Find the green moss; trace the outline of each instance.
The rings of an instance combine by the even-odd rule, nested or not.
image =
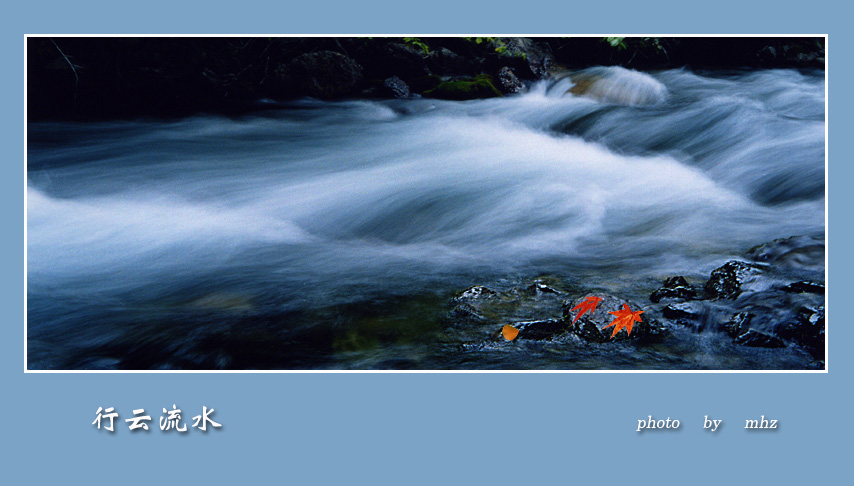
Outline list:
[[[434,88],[424,91],[423,95],[427,97],[452,100],[465,100],[498,97],[504,96],[496,87],[495,79],[489,75],[483,74],[472,78],[449,81],[444,81]]]

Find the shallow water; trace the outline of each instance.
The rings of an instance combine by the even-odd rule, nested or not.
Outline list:
[[[466,102],[411,100],[262,103],[254,114],[235,118],[200,116],[181,120],[90,123],[31,123],[28,128],[28,356],[30,368],[348,368],[751,367],[748,359],[732,365],[721,352],[709,362],[682,358],[671,352],[627,350],[627,366],[604,351],[585,350],[585,360],[567,362],[560,352],[500,349],[460,357],[458,342],[444,342],[442,316],[453,293],[476,283],[508,287],[545,273],[576,285],[609,283],[632,297],[647,295],[649,282],[670,274],[702,275],[753,246],[781,237],[824,234],[824,73],[819,71],[693,72],[684,69],[637,75],[642,81],[624,83],[620,68],[600,69],[599,78],[620,80],[619,90],[653,90],[638,103],[567,93],[574,83],[568,78],[536,84],[524,95]]]

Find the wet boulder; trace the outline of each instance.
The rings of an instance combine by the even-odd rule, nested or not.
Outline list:
[[[780,269],[804,271],[819,271],[823,272],[825,260],[825,245],[822,237],[808,236],[795,236],[779,239],[754,247],[748,251],[747,256],[757,262],[772,264],[776,268]]]
[[[755,315],[748,312],[743,312],[735,314],[725,326],[727,333],[734,338],[735,343],[753,347],[766,347],[771,348],[784,347],[785,345],[782,340],[774,336],[751,327],[751,324],[754,319]]]
[[[497,291],[480,285],[470,287],[456,294],[451,300],[452,308],[446,317],[452,326],[457,326],[477,323],[494,325],[526,321],[536,321],[560,316],[564,293],[557,283],[547,283],[541,280],[535,281],[501,291]]]
[[[787,322],[779,328],[778,333],[781,337],[792,340],[804,347],[816,359],[821,360],[825,360],[825,318],[823,305],[815,308],[804,307],[799,310],[796,318]]]
[[[810,293],[818,295],[825,295],[825,286],[822,284],[809,281],[801,281],[789,284],[781,289],[786,292],[797,293]]]
[[[712,298],[723,299],[734,299],[741,294],[744,284],[752,280],[759,272],[755,266],[745,262],[737,261],[731,261],[712,271],[710,278],[705,286],[706,293]]]
[[[620,105],[632,106],[653,105],[665,101],[668,94],[666,86],[650,75],[633,70],[615,66],[590,68],[570,74],[570,78],[573,84],[568,93],[593,99],[601,102]]]
[[[710,311],[700,302],[694,301],[690,302],[672,303],[667,305],[661,309],[661,313],[662,317],[680,326],[688,327],[701,332],[705,327],[706,317]]]
[[[616,316],[610,313],[622,310],[625,303],[634,311],[643,310],[638,304],[626,301],[613,295],[589,293],[565,303],[563,309],[564,320],[568,322],[572,332],[589,342],[602,343],[617,341],[635,340],[640,341],[655,341],[665,336],[667,332],[666,328],[662,326],[653,318],[641,314],[641,322],[634,322],[630,335],[625,327],[612,337],[614,326],[606,327],[613,322]],[[580,310],[572,310],[591,296],[598,297],[602,299],[593,311],[585,312],[578,318]]]
[[[680,301],[689,300],[697,298],[697,293],[694,287],[689,284],[683,276],[675,276],[666,279],[662,287],[653,292],[650,296],[650,300],[655,303],[665,300],[674,301]]]

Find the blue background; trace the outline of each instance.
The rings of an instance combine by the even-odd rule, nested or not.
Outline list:
[[[299,2],[300,6],[248,1],[189,5],[174,0],[139,2],[123,8],[116,1],[38,2],[26,7],[5,8],[2,22],[2,183],[3,245],[2,270],[2,411],[3,477],[12,477],[12,484],[143,484],[162,483],[249,484],[273,482],[292,484],[575,484],[628,482],[676,484],[744,483],[751,480],[780,484],[849,484],[852,361],[847,349],[852,336],[851,323],[842,307],[851,291],[850,219],[842,209],[851,203],[851,134],[852,36],[847,13],[819,2],[656,2],[530,2],[464,4],[459,1],[401,2]],[[106,34],[582,34],[829,34],[829,250],[829,374],[710,373],[666,374],[409,374],[148,374],[24,374],[24,203],[25,199],[24,34]],[[162,408],[176,403],[188,421],[205,406],[217,409],[213,416],[224,428],[203,434],[193,428],[185,434],[162,433],[156,425]],[[114,435],[91,426],[98,406],[114,406],[121,415]],[[635,433],[638,418],[680,419],[680,430]],[[150,432],[130,433],[124,421],[134,408],[144,408],[152,419]],[[743,420],[764,415],[780,421],[776,432],[747,432]],[[715,434],[701,430],[704,415],[725,421]]]

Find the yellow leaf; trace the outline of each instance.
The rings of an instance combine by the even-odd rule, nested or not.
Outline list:
[[[513,340],[517,337],[519,333],[518,329],[510,325],[505,325],[502,330],[502,334],[505,339],[509,341]]]

